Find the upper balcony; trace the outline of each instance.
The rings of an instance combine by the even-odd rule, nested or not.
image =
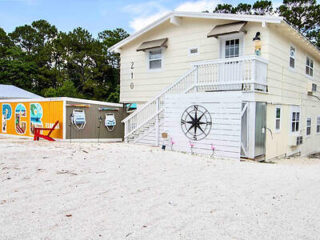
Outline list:
[[[236,90],[247,91],[258,91],[267,92],[267,68],[268,64],[266,60],[257,56],[243,56],[234,58],[220,59],[196,63],[194,64],[195,70],[195,81],[192,89],[196,88],[196,91],[232,91]]]

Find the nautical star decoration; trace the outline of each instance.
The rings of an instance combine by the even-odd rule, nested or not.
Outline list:
[[[211,116],[207,109],[202,106],[198,105],[192,105],[187,108],[183,113],[181,117],[181,128],[186,137],[192,140],[198,141],[203,139],[207,137],[211,130],[212,125],[212,121]]]

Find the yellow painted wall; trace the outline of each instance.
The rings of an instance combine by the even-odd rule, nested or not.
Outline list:
[[[30,106],[34,103],[40,104],[42,108],[43,113],[41,119],[42,127],[49,128],[53,126],[56,121],[59,121],[59,125],[57,126],[55,131],[52,132],[51,137],[61,139],[63,138],[63,101],[45,101],[35,102],[29,101],[31,102],[1,102],[0,105],[1,112],[0,131],[1,134],[8,134],[20,136],[27,136],[32,137],[33,135],[31,128],[31,111]],[[11,107],[12,114],[10,119],[6,121],[7,123],[7,127],[5,132],[4,126],[4,122],[3,105],[5,104],[10,105]],[[16,113],[16,109],[19,104],[24,105],[26,110],[26,116],[22,113]],[[21,118],[20,129],[24,130],[25,129],[24,133],[19,132],[19,127],[16,127],[16,121],[20,114]],[[38,127],[41,127],[38,122]],[[43,133],[45,134],[48,132],[46,131]]]

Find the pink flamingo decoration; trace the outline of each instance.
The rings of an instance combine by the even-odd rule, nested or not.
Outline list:
[[[189,142],[191,153],[192,155],[193,153],[193,149],[195,145],[195,144],[190,141]]]
[[[173,146],[175,143],[172,138],[170,138],[171,144],[171,150],[173,150]]]
[[[214,157],[215,152],[215,148],[213,144],[211,144],[211,148],[212,152],[211,157]]]

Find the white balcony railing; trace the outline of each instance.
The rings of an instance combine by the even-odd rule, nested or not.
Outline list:
[[[204,91],[227,90],[236,90],[251,91],[249,90],[267,91],[266,86],[267,88],[267,61],[261,58],[254,56],[244,56],[246,57],[241,57],[225,59],[220,59],[211,61],[196,63],[194,65],[197,71],[197,91]]]
[[[257,56],[246,56],[227,59],[221,59],[203,62],[195,63],[193,68],[180,78],[140,108],[123,120],[125,127],[125,141],[131,136],[136,138],[139,134],[139,130],[147,125],[150,126],[150,121],[154,121],[154,124],[157,129],[159,123],[159,119],[158,115],[162,112],[165,98],[168,94],[208,91],[229,91],[233,90],[250,91],[267,91],[267,61]]]

